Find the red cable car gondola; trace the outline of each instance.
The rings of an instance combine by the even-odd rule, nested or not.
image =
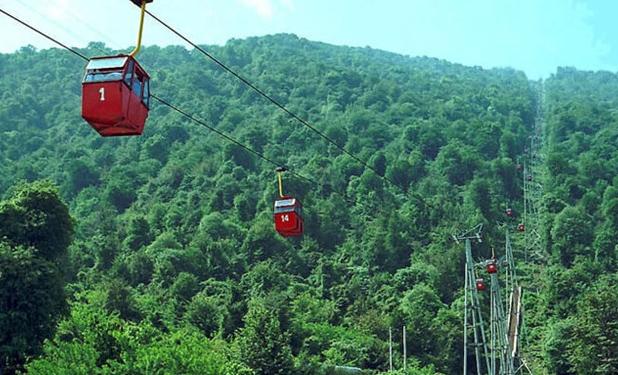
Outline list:
[[[148,113],[150,96],[149,83],[149,76],[132,56],[126,55],[119,55],[111,57],[97,57],[90,60],[86,68],[86,72],[82,85],[82,116],[101,136],[119,136],[138,135],[142,134]]]
[[[302,215],[302,206],[299,200],[290,196],[283,196],[275,201],[274,206],[274,216],[275,228],[279,234],[285,237],[294,236],[301,236],[303,233],[304,225]]]
[[[486,267],[486,271],[491,274],[497,272],[497,265],[495,261],[496,260],[493,260],[488,263],[487,263]]]
[[[302,216],[302,205],[300,201],[292,196],[283,195],[282,177],[282,173],[288,170],[284,167],[279,167],[276,169],[278,180],[279,194],[279,198],[274,201],[274,222],[276,231],[281,235],[285,237],[300,236],[303,234],[304,228],[304,224]]]
[[[505,213],[508,217],[512,217],[513,215],[513,210],[511,208],[507,208],[505,211]]]
[[[140,21],[137,44],[134,50],[128,55],[109,56],[92,58],[88,63],[82,85],[82,116],[101,136],[125,136],[142,134],[149,109],[150,92],[149,81],[149,76],[134,58],[140,49],[143,30],[143,24],[146,5],[154,0],[129,0],[141,8]]]
[[[475,281],[477,291],[482,291],[486,290],[486,286],[484,280],[481,278],[476,279],[476,283]]]
[[[518,223],[517,230],[520,232],[524,232],[525,230],[525,225],[522,223],[520,223],[519,225]]]

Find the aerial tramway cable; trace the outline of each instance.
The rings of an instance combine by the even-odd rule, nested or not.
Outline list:
[[[84,60],[88,61],[89,58],[72,48],[64,44],[56,39],[45,33],[32,26],[18,18],[0,8],[0,12],[19,23],[35,32],[51,41],[65,49],[76,55]]]
[[[389,178],[379,173],[376,169],[360,158],[340,145],[327,135],[318,129],[306,120],[293,112],[270,95],[243,76],[235,71],[203,48],[178,31],[167,23],[162,20],[151,12],[146,9],[146,13],[159,23],[207,57],[224,70],[232,75],[254,91],[274,105],[282,111],[318,135],[327,142],[365,167],[370,170],[382,179],[396,186],[398,185]]]
[[[307,120],[299,116],[249,80],[228,66],[220,60],[183,34],[148,10],[145,12],[159,23],[211,60],[224,70],[230,74],[288,115],[318,135],[327,142],[372,172],[382,180],[403,191],[427,207],[434,208],[431,204],[426,201],[420,194],[412,192],[407,192],[394,181],[385,175],[381,174],[373,167],[359,157],[346,149],[314,126]]]

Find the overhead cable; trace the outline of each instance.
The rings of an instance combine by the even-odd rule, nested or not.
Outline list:
[[[340,145],[323,132],[318,129],[306,120],[293,112],[270,95],[243,76],[235,71],[203,48],[194,42],[148,10],[145,12],[159,23],[207,57],[224,70],[232,75],[292,118],[296,120],[342,152],[373,172],[379,177],[397,186],[393,181],[384,175],[380,174],[376,169],[360,158]]]

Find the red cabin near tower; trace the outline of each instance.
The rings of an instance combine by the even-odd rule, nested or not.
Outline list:
[[[148,75],[133,57],[126,55],[119,55],[110,57],[96,57],[91,59],[86,67],[86,72],[82,84],[82,117],[102,136],[125,136],[142,134],[149,109],[150,92]]]
[[[475,283],[477,291],[482,291],[486,290],[486,285],[483,279],[481,278],[477,278],[479,279],[476,279]]]
[[[495,260],[488,263],[487,263],[486,267],[486,271],[491,274],[497,272],[497,265],[495,261]]]
[[[290,196],[283,196],[275,201],[274,206],[274,216],[275,228],[278,233],[285,237],[294,236],[301,236],[303,233],[302,204],[297,199]]]

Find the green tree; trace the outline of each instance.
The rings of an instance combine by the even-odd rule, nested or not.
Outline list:
[[[70,161],[67,167],[69,186],[70,191],[74,194],[86,187],[93,185],[98,185],[100,177],[95,167],[88,161],[80,159]]]
[[[199,293],[194,296],[187,307],[186,312],[186,316],[189,322],[200,330],[206,337],[213,337],[222,330],[225,317],[222,311],[223,307],[219,303],[217,299],[206,295],[203,293]]]
[[[146,245],[152,240],[150,234],[150,228],[148,223],[146,219],[142,216],[131,216],[128,221],[126,237],[124,241],[125,245],[132,250],[137,250],[141,247]]]
[[[592,255],[591,247],[593,238],[593,234],[590,221],[586,214],[581,209],[574,207],[565,207],[555,218],[551,233],[554,253],[562,264],[567,267],[571,265],[577,255],[588,256]]]
[[[479,161],[473,150],[468,146],[464,145],[458,141],[453,141],[441,149],[436,159],[436,168],[447,177],[448,181],[454,185],[462,185],[473,178],[475,172],[479,166]]]
[[[14,371],[22,365],[27,357],[38,354],[42,341],[53,334],[55,325],[66,308],[62,265],[66,264],[67,250],[73,236],[73,226],[67,208],[59,199],[57,190],[48,182],[37,182],[18,186],[9,200],[0,203],[0,370]]]
[[[66,308],[63,279],[56,265],[38,255],[36,249],[20,246],[13,246],[0,242],[0,369],[11,373],[23,365],[27,357],[38,354],[44,339],[49,338],[53,335],[56,323]]]
[[[548,370],[556,374],[573,374],[570,370],[571,366],[568,357],[568,349],[570,339],[571,341],[573,320],[567,319],[569,320],[552,321],[547,328],[548,331],[545,338],[544,344],[545,362],[546,360]]]
[[[59,261],[65,256],[73,235],[73,223],[66,206],[60,199],[57,189],[49,182],[43,181],[18,186],[10,199],[0,203],[0,238],[4,237],[13,243],[33,247],[38,251],[37,255],[51,261]]]
[[[433,329],[432,321],[437,314],[439,310],[445,307],[434,290],[425,284],[417,284],[409,291],[404,296],[401,301],[400,308],[402,314],[409,333],[408,348],[410,354],[426,360],[438,351],[436,344],[437,334]]]
[[[182,272],[178,274],[177,278],[171,286],[170,289],[171,294],[180,302],[184,303],[190,301],[193,296],[199,292],[200,287],[198,278],[194,275],[190,273],[186,272]]]
[[[567,342],[567,346],[572,370],[577,374],[618,374],[618,287],[618,276],[614,275],[602,277],[594,286],[584,294],[582,299],[578,304],[572,331],[572,335]]]
[[[293,370],[293,364],[291,352],[289,344],[289,337],[287,333],[281,331],[280,324],[276,313],[273,313],[273,308],[265,305],[264,300],[257,298],[253,298],[250,303],[248,311],[244,319],[244,326],[237,335],[237,342],[241,360],[248,366],[254,370],[257,375],[263,375],[290,374]]]

